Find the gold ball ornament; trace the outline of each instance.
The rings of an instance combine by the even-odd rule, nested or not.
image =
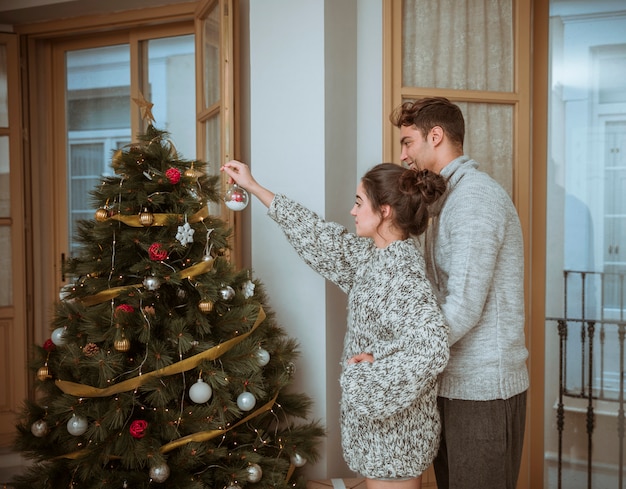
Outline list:
[[[109,216],[108,210],[104,208],[99,208],[95,213],[95,219],[100,222],[103,222],[107,220]]]
[[[146,209],[139,214],[139,217],[140,221],[143,226],[148,227],[152,225],[154,221],[154,214],[150,212]]]
[[[112,167],[117,170],[117,169],[121,167],[123,158],[123,153],[122,149],[118,149],[115,153],[112,158]]]
[[[115,350],[122,352],[127,352],[130,348],[130,341],[125,337],[122,338],[114,342],[114,346]]]
[[[194,169],[194,167],[192,166],[184,171],[184,176],[189,178],[193,178],[194,179],[199,177],[201,173]]]
[[[53,378],[51,377],[49,369],[47,365],[44,365],[38,369],[37,376],[38,379],[43,382],[44,381],[48,379]]]
[[[198,306],[201,312],[205,313],[209,313],[213,310],[214,304],[212,301],[208,300],[204,300],[199,302]]]

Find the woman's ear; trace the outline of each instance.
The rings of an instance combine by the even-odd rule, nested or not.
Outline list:
[[[389,204],[384,204],[380,206],[381,211],[381,215],[383,219],[387,219],[391,217],[392,213],[391,208]]]

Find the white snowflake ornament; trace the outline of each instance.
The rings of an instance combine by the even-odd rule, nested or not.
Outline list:
[[[187,221],[184,225],[178,227],[178,231],[176,235],[176,239],[184,246],[193,242],[193,235],[195,231]]]
[[[247,299],[253,296],[255,288],[255,284],[250,280],[249,280],[243,285],[242,289],[244,297]]]

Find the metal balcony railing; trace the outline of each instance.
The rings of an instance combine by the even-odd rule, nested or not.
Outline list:
[[[585,419],[586,443],[586,466],[587,488],[592,489],[594,465],[594,436],[596,428],[596,407],[599,401],[609,402],[616,413],[615,433],[617,448],[617,479],[615,488],[622,489],[624,476],[625,426],[625,398],[624,391],[626,322],[625,313],[625,273],[595,272],[564,270],[563,317],[546,317],[548,328],[556,327],[559,341],[558,361],[559,389],[556,405],[556,424],[558,432],[557,488],[562,489],[563,453],[563,440],[567,419],[566,405],[569,399],[579,399],[586,406]]]

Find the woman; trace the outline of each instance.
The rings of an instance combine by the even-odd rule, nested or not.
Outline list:
[[[327,222],[299,204],[262,186],[254,179],[247,165],[231,160],[222,167],[233,182],[246,189],[269,208],[269,216],[277,222],[296,251],[307,264],[348,294],[348,322],[342,357],[341,389],[341,428],[344,457],[351,469],[365,476],[368,489],[420,489],[421,474],[432,462],[438,448],[440,424],[436,403],[438,374],[442,372],[448,360],[448,330],[424,271],[424,260],[413,238],[423,233],[428,223],[428,206],[444,193],[447,184],[443,178],[433,172],[408,170],[387,162],[376,166],[364,175],[357,187],[356,201],[351,213],[355,218],[356,236],[337,223]]]

